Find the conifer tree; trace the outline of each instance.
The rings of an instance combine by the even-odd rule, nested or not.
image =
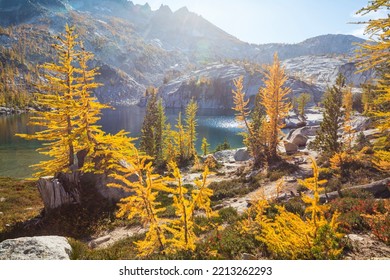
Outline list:
[[[341,109],[342,105],[342,90],[345,84],[345,80],[343,76],[339,75],[337,79],[336,84],[330,88],[329,87],[325,93],[323,103],[324,105],[323,120],[317,133],[316,138],[312,143],[313,147],[318,150],[319,150],[328,157],[332,157],[336,153],[340,151],[340,145],[338,131],[341,127],[342,123],[342,113]]]
[[[195,188],[189,197],[188,190],[183,186],[180,171],[175,163],[170,163],[169,166],[173,176],[174,176],[176,183],[176,190],[173,197],[174,201],[173,205],[175,208],[178,219],[172,220],[168,229],[173,235],[173,238],[169,241],[171,246],[170,250],[173,252],[184,250],[185,251],[191,251],[195,250],[198,238],[195,233],[195,222],[194,224],[195,211],[200,210],[204,211],[207,218],[210,218],[217,215],[211,208],[211,202],[210,197],[214,194],[212,190],[208,188],[207,179],[209,172],[207,165],[202,174],[202,180],[196,179],[195,182]]]
[[[156,157],[156,129],[158,122],[159,117],[158,112],[158,105],[157,88],[151,87],[146,90],[145,94],[148,98],[145,116],[143,122],[142,128],[141,129],[141,133],[140,150],[144,152],[151,157]]]
[[[266,124],[265,120],[264,111],[260,101],[260,94],[256,95],[255,107],[252,113],[248,108],[249,100],[245,100],[245,93],[243,90],[243,77],[241,76],[233,81],[235,88],[236,89],[232,91],[233,95],[233,100],[235,107],[231,108],[236,111],[236,120],[239,122],[243,122],[246,130],[246,132],[242,133],[244,140],[245,145],[247,146],[249,151],[254,158],[254,162],[256,166],[262,166],[267,159],[268,151],[268,144],[265,131]],[[249,120],[250,115],[252,117],[252,121]]]
[[[389,5],[388,1],[380,0],[373,0],[368,2],[368,5],[357,12],[357,14],[364,15],[373,12],[384,12],[385,16],[370,20],[369,22],[362,22],[366,25],[365,32],[370,38],[368,42],[361,44],[361,48],[358,55],[360,70],[363,71],[371,69],[375,69],[379,73],[380,77],[377,81],[375,90],[374,107],[372,111],[376,125],[382,132],[382,136],[375,144],[375,157],[374,162],[378,168],[388,172],[390,171],[390,83],[390,18],[388,15]]]
[[[95,164],[97,146],[99,143],[98,137],[103,135],[101,127],[96,124],[100,118],[101,110],[105,108],[109,108],[109,106],[99,103],[93,95],[93,90],[102,85],[95,82],[95,77],[97,74],[98,69],[96,68],[88,69],[88,62],[93,59],[94,55],[92,53],[85,51],[83,44],[80,43],[81,48],[78,57],[79,68],[75,68],[75,72],[80,75],[76,79],[78,83],[82,84],[81,88],[77,90],[80,124],[75,130],[75,134],[78,135],[77,142],[80,150],[85,150],[83,157],[79,157],[78,161],[83,161],[83,165],[82,170],[86,172],[92,172],[97,170]]]
[[[191,207],[191,201],[187,197],[188,190],[183,186],[182,182],[182,178],[179,169],[175,163],[171,162],[169,165],[170,170],[171,170],[174,177],[177,185],[175,194],[173,197],[173,205],[175,208],[175,214],[180,218],[177,220],[172,222],[169,230],[174,236],[172,243],[173,247],[173,251],[179,250],[195,250],[195,246],[196,236],[194,232],[194,228],[193,213]]]
[[[186,141],[186,159],[190,159],[194,156],[196,155],[195,143],[197,139],[196,136],[196,131],[197,123],[196,116],[198,108],[197,102],[192,99],[186,108],[185,130],[186,136],[187,134]]]
[[[39,93],[36,94],[37,101],[37,105],[47,109],[46,111],[37,112],[37,116],[31,117],[30,125],[35,125],[43,127],[43,130],[32,135],[22,134],[18,136],[28,139],[35,139],[46,142],[44,146],[37,150],[41,153],[50,156],[51,160],[41,162],[33,167],[42,170],[34,175],[36,176],[49,175],[59,172],[69,172],[75,163],[75,154],[80,148],[79,144],[76,139],[78,136],[75,132],[81,125],[79,116],[80,112],[80,92],[90,89],[77,79],[77,73],[75,65],[80,55],[84,57],[76,48],[78,46],[77,37],[74,33],[74,27],[70,27],[66,24],[65,29],[65,33],[57,37],[58,43],[53,46],[56,51],[58,59],[58,63],[46,63],[42,67],[45,72],[43,77],[48,81],[38,87]]]
[[[210,145],[207,141],[208,140],[204,137],[203,136],[201,148],[203,152],[203,154],[205,157],[208,153],[208,149]]]
[[[261,96],[261,104],[264,106],[266,114],[268,118],[266,133],[267,133],[268,143],[269,160],[274,160],[277,156],[277,147],[279,143],[279,138],[282,133],[281,130],[285,125],[283,122],[284,118],[287,117],[288,113],[291,108],[291,104],[287,101],[287,95],[291,92],[290,88],[283,86],[287,79],[284,68],[280,64],[277,54],[276,52],[274,55],[274,61],[272,65],[266,65],[264,73],[264,87],[259,89],[259,92]]]
[[[298,214],[287,211],[284,206],[276,206],[277,213],[272,219],[267,217],[267,210],[270,206],[267,200],[263,198],[254,203],[248,210],[248,219],[240,223],[242,227],[243,231],[254,235],[257,240],[264,242],[268,250],[275,258],[282,259],[337,259],[342,252],[342,248],[339,242],[343,235],[338,232],[338,224],[337,220],[339,215],[336,211],[328,221],[325,215],[325,211],[330,207],[326,205],[320,205],[319,200],[319,194],[322,189],[320,186],[327,182],[324,180],[319,180],[319,172],[318,167],[312,158],[313,177],[299,182],[313,192],[313,196],[304,195],[302,198],[307,205],[304,213],[308,216],[302,217]]]
[[[343,101],[342,99],[344,110],[344,114],[343,127],[344,133],[342,141],[343,142],[342,146],[342,150],[347,151],[345,152],[350,153],[352,148],[352,143],[354,136],[354,131],[353,131],[351,122],[353,110],[353,98],[352,89],[349,85],[343,92]]]
[[[362,96],[363,110],[363,114],[367,115],[371,115],[371,114],[375,107],[374,100],[375,102],[375,86],[370,83],[368,83],[362,85],[362,91],[363,89]]]
[[[146,256],[156,252],[163,252],[166,248],[167,244],[166,233],[168,229],[167,224],[163,222],[158,214],[166,210],[160,206],[160,203],[156,201],[157,196],[160,191],[171,193],[174,191],[165,184],[170,178],[164,178],[152,172],[152,162],[146,163],[147,157],[143,157],[139,155],[136,149],[134,149],[134,156],[126,159],[128,166],[118,167],[117,172],[110,175],[120,183],[111,183],[110,186],[124,189],[126,191],[135,193],[135,194],[121,200],[119,204],[119,210],[116,217],[121,217],[126,215],[129,220],[138,216],[145,227],[149,228],[144,239],[136,242],[137,249],[140,256]],[[130,178],[133,174],[137,175],[138,181],[132,182]]]
[[[185,157],[186,137],[183,124],[182,121],[182,116],[180,111],[179,113],[176,127],[177,131],[174,138],[175,140],[175,142],[178,148],[179,154],[180,159],[183,160]]]
[[[176,162],[179,156],[179,152],[176,145],[176,138],[178,134],[177,132],[171,129],[171,124],[167,123],[164,130],[163,135],[164,142],[163,145],[163,157],[166,163],[167,162]]]
[[[307,93],[302,93],[297,99],[298,113],[303,119],[305,116],[305,108],[308,102],[310,102],[311,98],[311,96]]]
[[[164,108],[161,98],[158,102],[157,108],[158,112],[157,117],[158,115],[155,131],[155,135],[154,139],[155,143],[155,160],[156,164],[160,164],[164,162],[164,146],[167,140],[168,139],[164,138],[170,136],[165,133],[166,127],[166,117]]]

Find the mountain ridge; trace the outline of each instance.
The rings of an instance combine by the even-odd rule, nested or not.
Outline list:
[[[49,46],[54,42],[53,37],[63,31],[63,26],[67,23],[74,25],[87,50],[95,54],[93,65],[99,66],[103,71],[100,77],[109,79],[104,81],[105,85],[96,93],[100,100],[114,105],[131,105],[142,99],[142,91],[150,85],[162,87],[171,80],[180,77],[192,77],[191,71],[205,69],[214,63],[227,64],[237,61],[248,61],[259,64],[270,63],[276,51],[282,61],[299,57],[333,55],[337,57],[351,56],[359,43],[365,40],[350,35],[332,34],[316,36],[295,44],[285,44],[277,43],[258,45],[244,42],[229,34],[205,19],[184,7],[174,12],[167,5],[161,5],[159,9],[153,11],[148,4],[141,5],[125,0],[102,0],[98,1],[82,0],[2,0],[0,4],[0,26],[12,35],[0,34],[0,46],[5,52],[12,47],[17,51],[25,48],[25,62],[34,65],[50,60]],[[39,40],[40,46],[31,47],[22,46],[21,38],[28,40]],[[39,52],[34,49],[39,47],[47,50]],[[21,17],[29,10],[29,17]],[[219,71],[224,71],[230,68],[222,67]],[[109,98],[102,97],[106,91]],[[32,41],[24,44],[34,44]],[[13,18],[14,22],[10,27]]]

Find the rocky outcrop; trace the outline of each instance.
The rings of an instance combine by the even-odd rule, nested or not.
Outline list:
[[[351,260],[373,260],[386,259],[386,260],[390,259],[390,249],[387,245],[380,241],[372,235],[362,234],[349,234],[345,237],[350,245],[349,249],[344,259]]]
[[[178,77],[159,87],[159,93],[163,99],[167,107],[176,108],[182,108],[186,106],[193,97],[196,100],[200,108],[210,108],[214,109],[219,108],[230,109],[233,105],[232,90],[234,87],[233,80],[243,75],[244,79],[243,85],[247,97],[253,101],[258,92],[259,88],[263,86],[263,76],[257,72],[253,73],[245,65],[232,63],[228,64],[220,63],[213,63],[206,66],[200,70],[196,70]],[[290,77],[286,83],[286,87],[290,87],[292,91],[291,96],[297,96],[304,92],[306,92],[319,99],[322,95],[322,90],[313,84],[311,85],[294,77]],[[287,127],[294,128],[304,125],[300,119],[295,123],[295,119],[287,120]]]
[[[246,161],[250,159],[251,157],[247,149],[248,148],[242,148],[238,149],[234,155],[234,160],[237,161]]]
[[[234,159],[234,156],[236,152],[236,150],[223,150],[214,153],[214,156],[218,161],[226,163],[232,162],[236,161]]]
[[[316,136],[316,133],[319,128],[319,126],[307,126],[293,130],[291,130],[287,137],[287,140],[291,140],[293,138],[297,135],[302,135],[306,137],[309,137]]]
[[[308,140],[309,139],[305,136],[301,134],[295,134],[291,137],[290,141],[292,141],[290,142],[298,146],[299,147],[305,147]]]
[[[0,243],[0,260],[69,260],[71,255],[72,249],[70,245],[65,237],[57,236],[38,236],[36,237],[25,237],[14,239],[9,239],[4,241]]]
[[[298,150],[298,146],[296,144],[286,141],[284,141],[284,146],[286,154],[288,154],[288,155],[296,153]]]
[[[353,130],[357,132],[364,131],[368,129],[371,123],[371,119],[367,117],[360,115],[354,115],[351,120],[351,125],[350,123],[352,130]]]
[[[126,73],[114,67],[105,64],[99,68],[100,75],[96,78],[97,82],[101,83],[103,86],[96,89],[95,93],[98,98],[100,102],[117,106],[126,106],[138,104],[145,92],[146,87],[140,84],[133,78]]]

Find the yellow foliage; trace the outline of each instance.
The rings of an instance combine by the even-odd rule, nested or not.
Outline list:
[[[136,242],[138,253],[141,257],[149,255],[156,252],[160,252],[164,251],[167,242],[166,238],[166,234],[168,227],[158,215],[166,210],[156,200],[159,191],[174,193],[173,189],[167,187],[166,182],[169,178],[163,178],[159,175],[152,173],[152,162],[146,163],[147,157],[139,156],[136,150],[134,152],[135,156],[129,159],[128,165],[118,170],[119,171],[110,176],[122,183],[110,183],[109,186],[121,188],[135,194],[123,199],[118,203],[119,209],[117,213],[117,217],[121,217],[126,215],[129,220],[138,216],[145,227],[149,227],[144,240]],[[130,177],[135,174],[138,177],[138,181],[133,182]]]
[[[173,205],[175,208],[175,213],[179,218],[171,221],[169,228],[169,231],[173,234],[173,238],[170,241],[171,248],[169,249],[173,252],[183,250],[195,250],[195,243],[197,239],[194,232],[193,212],[191,204],[192,204],[187,195],[188,191],[182,184],[182,178],[179,169],[175,163],[171,162],[169,166],[175,179],[176,184],[177,184],[174,197],[173,198]]]
[[[339,213],[335,213],[330,221],[326,219],[324,214],[327,207],[319,204],[319,195],[320,187],[325,181],[318,181],[318,168],[314,160],[312,165],[314,173],[313,177],[299,182],[314,192],[312,197],[306,195],[302,198],[308,205],[305,212],[309,216],[302,218],[297,214],[286,211],[285,207],[275,206],[278,212],[274,219],[269,219],[266,214],[267,210],[270,206],[265,199],[261,199],[248,210],[248,219],[241,223],[242,229],[246,232],[255,235],[255,238],[265,243],[269,251],[275,258],[286,259],[335,259],[341,254],[342,250],[338,244],[338,240],[342,235],[337,232],[338,224],[336,221]]]
[[[45,142],[39,152],[52,158],[32,166],[40,171],[33,175],[37,177],[51,175],[59,172],[75,172],[76,154],[79,153],[78,164],[82,171],[95,171],[93,155],[96,151],[104,134],[96,123],[100,118],[100,110],[108,107],[101,104],[92,96],[92,91],[101,85],[94,82],[97,72],[97,68],[88,69],[88,63],[94,56],[90,53],[85,51],[82,43],[77,40],[78,36],[74,32],[74,28],[66,25],[64,34],[57,37],[58,43],[53,46],[57,53],[58,63],[46,63],[40,67],[44,70],[43,78],[47,81],[36,86],[39,92],[35,94],[37,105],[48,110],[37,112],[35,116],[30,118],[30,125],[40,126],[44,129],[31,135],[23,134],[17,135],[26,139],[34,139]],[[84,163],[82,169],[80,163]]]
[[[287,76],[284,69],[281,65],[276,52],[275,52],[274,57],[274,61],[272,65],[265,66],[264,76],[265,75],[263,82],[265,86],[259,89],[260,94],[262,99],[261,103],[264,107],[268,118],[267,128],[266,132],[269,145],[270,158],[275,158],[277,155],[277,147],[279,143],[279,137],[282,133],[281,129],[286,125],[282,122],[288,114],[292,107],[290,103],[287,99],[287,95],[291,92],[290,88],[283,86],[287,80]]]
[[[380,150],[374,152],[374,159],[373,161],[376,166],[381,170],[387,172],[389,172],[390,170],[390,151]]]
[[[360,45],[360,47],[357,57],[359,60],[360,71],[365,71],[371,69],[377,70],[381,77],[377,81],[375,98],[373,102],[374,108],[371,110],[375,118],[376,127],[381,130],[387,143],[383,146],[377,146],[373,164],[375,164],[384,171],[390,172],[389,144],[390,134],[389,136],[390,122],[390,76],[389,72],[390,66],[390,18],[387,12],[389,8],[389,1],[379,0],[374,0],[356,13],[364,15],[373,12],[385,12],[383,17],[378,17],[365,23],[366,25],[365,32],[369,37],[369,41]]]
[[[256,107],[258,108],[260,104],[255,104],[255,115],[248,109],[249,99],[245,100],[245,93],[243,90],[243,77],[241,76],[233,81],[235,87],[232,91],[233,95],[233,101],[236,106],[232,108],[236,113],[236,120],[239,122],[244,123],[247,133],[240,133],[243,135],[245,144],[255,160],[255,165],[263,164],[263,162],[268,155],[268,146],[269,142],[267,138],[267,124],[265,118],[259,114],[260,110],[256,111]],[[252,113],[252,121],[247,120]],[[258,102],[257,97],[255,102]]]
[[[250,114],[250,111],[248,107],[249,101],[249,99],[245,101],[245,93],[243,90],[243,76],[238,77],[240,78],[234,80],[233,82],[236,89],[232,91],[233,95],[233,100],[235,107],[231,108],[236,111],[236,120],[239,122],[243,122],[245,123],[245,127],[248,129],[249,133],[252,133],[252,130],[247,119]]]
[[[129,219],[139,217],[145,228],[148,228],[145,238],[135,243],[140,257],[144,257],[156,253],[162,253],[171,254],[181,251],[191,251],[195,250],[198,238],[194,231],[195,224],[194,219],[196,211],[203,210],[208,218],[216,215],[212,210],[210,204],[210,196],[214,193],[207,186],[207,177],[209,173],[207,166],[202,174],[203,178],[195,181],[195,188],[190,195],[189,191],[183,186],[180,171],[175,162],[169,162],[169,168],[174,178],[164,177],[152,173],[152,163],[148,157],[139,155],[135,147],[127,158],[123,159],[125,163],[117,164],[114,168],[115,172],[109,175],[117,181],[108,185],[111,187],[121,188],[133,194],[126,198],[122,199],[118,205],[119,209],[117,213],[117,217],[125,216]],[[161,192],[173,194],[173,206],[175,210],[175,217],[170,219],[162,219],[161,214],[167,209],[159,204],[156,200],[159,193]],[[175,186],[168,186],[168,182],[174,182]],[[134,174],[139,179],[134,181]]]

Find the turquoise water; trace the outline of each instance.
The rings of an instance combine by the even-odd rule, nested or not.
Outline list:
[[[27,141],[15,136],[16,133],[32,133],[37,129],[28,125],[29,114],[20,114],[22,115],[4,116],[0,116],[0,176],[7,176],[19,178],[30,177],[33,171],[29,166],[45,159],[44,157],[34,150],[40,147],[40,143],[35,141]],[[226,139],[230,144],[234,148],[243,146],[242,141],[242,137],[237,134],[241,131],[238,123],[235,121],[234,114],[231,110],[199,110],[197,116],[198,121],[197,134],[197,149],[200,150],[202,137],[206,137],[212,150]],[[143,120],[145,113],[145,108],[141,108],[137,106],[121,108],[114,110],[104,110],[100,123],[104,131],[111,133],[115,133],[122,129],[130,132],[130,136],[135,137],[139,137]],[[169,109],[166,113],[169,121],[174,128],[179,110],[173,110]]]

